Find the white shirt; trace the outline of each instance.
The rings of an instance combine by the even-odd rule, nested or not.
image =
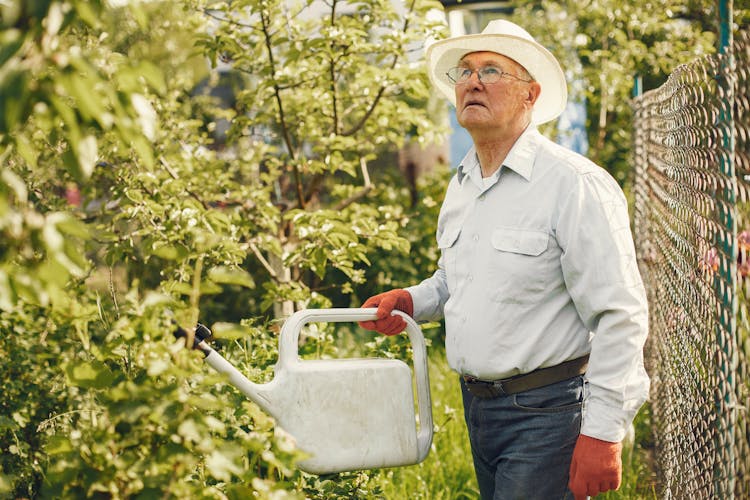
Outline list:
[[[458,372],[488,380],[500,379],[554,365],[591,353],[586,377],[589,383],[583,406],[582,433],[603,440],[619,442],[648,395],[649,379],[643,367],[643,349],[648,327],[646,295],[637,266],[625,198],[618,184],[606,171],[580,155],[551,142],[530,126],[516,142],[502,165],[485,184],[474,148],[469,152],[451,180],[438,218],[437,243],[441,251],[438,270],[422,283],[407,289],[412,295],[416,320],[446,319],[446,352],[450,366]]]

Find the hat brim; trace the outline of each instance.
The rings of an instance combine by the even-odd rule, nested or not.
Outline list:
[[[537,124],[545,123],[558,117],[565,108],[567,101],[567,85],[564,74],[556,58],[546,49],[537,43],[516,36],[501,34],[473,34],[440,40],[429,46],[425,55],[430,79],[438,90],[455,106],[455,95],[454,84],[450,82],[446,74],[449,69],[456,66],[465,55],[474,52],[488,51],[497,53],[513,59],[526,69],[529,73],[541,86],[541,93],[535,104],[532,114],[532,121]]]

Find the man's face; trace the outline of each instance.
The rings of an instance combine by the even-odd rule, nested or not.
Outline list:
[[[468,81],[455,85],[457,118],[460,125],[470,132],[493,128],[493,132],[500,134],[504,131],[516,132],[527,125],[533,105],[539,94],[540,88],[538,82],[527,82],[529,75],[517,62],[505,56],[492,52],[474,52],[463,57],[457,66],[471,70],[476,70],[489,66],[494,66],[509,74],[492,84],[485,84],[479,81],[478,74],[474,71]]]

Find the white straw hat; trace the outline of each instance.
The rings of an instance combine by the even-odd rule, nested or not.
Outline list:
[[[535,104],[532,116],[533,123],[540,124],[556,119],[565,108],[567,100],[567,83],[563,72],[556,58],[521,27],[507,20],[494,20],[489,23],[481,34],[459,36],[438,41],[429,46],[426,52],[426,59],[429,76],[434,85],[455,107],[455,95],[454,84],[450,82],[446,74],[449,69],[456,66],[465,55],[473,52],[488,51],[498,53],[514,60],[526,69],[529,73],[541,86],[541,93]]]

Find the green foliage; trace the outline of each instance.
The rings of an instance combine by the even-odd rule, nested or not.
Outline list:
[[[0,158],[0,371],[4,380],[0,426],[0,496],[70,498],[248,498],[368,498],[382,491],[374,472],[319,478],[302,474],[293,465],[301,456],[267,416],[172,336],[178,324],[188,330],[199,320],[212,327],[221,353],[254,380],[269,380],[276,357],[277,320],[295,308],[328,306],[361,285],[377,251],[406,254],[410,242],[400,234],[407,226],[398,197],[372,202],[391,187],[371,184],[368,164],[409,139],[430,140],[436,133],[426,106],[429,95],[423,70],[407,57],[410,46],[440,28],[423,21],[432,2],[415,2],[403,13],[377,2],[331,8],[325,16],[284,17],[287,5],[247,1],[209,7],[197,2],[143,3],[110,10],[105,2],[53,1],[5,2],[0,8],[2,31],[0,38]],[[299,352],[304,356],[340,356],[331,326],[308,331]],[[232,64],[231,77],[205,66],[204,56]],[[390,352],[381,344],[371,349],[408,356],[404,342],[395,342]],[[215,99],[224,83],[236,91],[231,99]]]
[[[84,275],[88,265],[75,244],[88,237],[88,228],[69,214],[57,211],[44,214],[37,212],[30,201],[28,188],[21,179],[9,169],[4,169],[0,178],[0,238],[4,242],[0,248],[0,309],[11,309],[17,301],[27,302],[46,306],[58,298],[69,276],[80,277]]]
[[[330,3],[326,5],[248,0],[232,3],[197,3],[215,22],[215,28],[198,41],[210,60],[227,65],[244,83],[227,112],[232,118],[226,139],[241,152],[245,172],[249,161],[261,167],[254,175],[267,197],[264,204],[275,212],[262,218],[275,224],[263,229],[274,236],[261,239],[262,232],[256,233],[250,245],[257,259],[254,270],[268,275],[262,307],[275,306],[275,316],[320,301],[317,290],[351,293],[351,284],[363,283],[362,267],[370,266],[369,255],[380,249],[405,253],[409,248],[395,221],[387,219],[394,205],[377,208],[371,203],[370,162],[404,144],[409,136],[431,141],[437,134],[427,109],[430,91],[423,67],[410,61],[408,49],[444,28],[428,20],[427,11],[440,5],[430,1],[412,2],[400,13],[391,2]]]
[[[622,185],[629,181],[630,169],[632,113],[630,102],[636,76],[642,77],[644,90],[659,87],[676,67],[702,55],[714,52],[718,29],[715,2],[706,0],[687,2],[677,0],[665,2],[641,1],[592,0],[559,2],[543,0],[520,0],[515,3],[514,19],[536,34],[540,42],[553,50],[568,74],[572,99],[585,100],[587,108],[586,126],[590,148],[589,155],[593,161],[607,169]]]
[[[377,252],[374,257],[377,261],[377,266],[371,266],[367,271],[366,287],[358,287],[358,292],[361,298],[393,288],[410,286],[432,275],[437,268],[439,252],[435,244],[436,224],[444,194],[450,178],[455,172],[440,168],[420,176],[417,182],[418,196],[414,205],[406,205],[409,195],[407,187],[401,185],[399,191],[391,187],[400,185],[394,175],[386,176],[378,183],[386,188],[377,191],[375,195],[378,205],[384,210],[395,204],[396,210],[385,214],[389,219],[397,221],[409,245],[408,259],[392,259],[393,251],[387,248]]]
[[[165,86],[157,67],[142,61],[129,61],[112,53],[100,51],[93,43],[78,44],[78,35],[100,25],[99,17],[103,8],[102,2],[65,2],[40,0],[35,2],[5,2],[3,8],[0,89],[0,146],[16,150],[31,169],[43,162],[50,153],[62,160],[69,174],[80,181],[89,177],[97,160],[100,134],[111,131],[147,165],[153,163],[153,155],[148,142],[153,123],[153,111],[141,93],[148,87],[158,90]],[[34,138],[30,130],[50,138],[50,151],[38,151],[33,145]],[[37,127],[29,129],[19,127],[31,119]]]
[[[167,491],[182,498],[245,497],[248,483],[261,490],[283,489],[296,453],[282,436],[275,436],[271,419],[226,384],[220,376],[202,370],[200,357],[185,350],[171,334],[174,325],[161,306],[170,299],[151,295],[142,299],[130,293],[121,304],[121,318],[108,330],[90,318],[76,335],[72,330],[69,318],[57,315],[32,322],[20,312],[4,315],[2,330],[14,334],[2,336],[5,374],[17,374],[3,399],[3,415],[11,415],[0,428],[3,446],[3,469],[17,496],[35,494],[55,498],[87,498],[105,495],[111,498],[160,497]]]

